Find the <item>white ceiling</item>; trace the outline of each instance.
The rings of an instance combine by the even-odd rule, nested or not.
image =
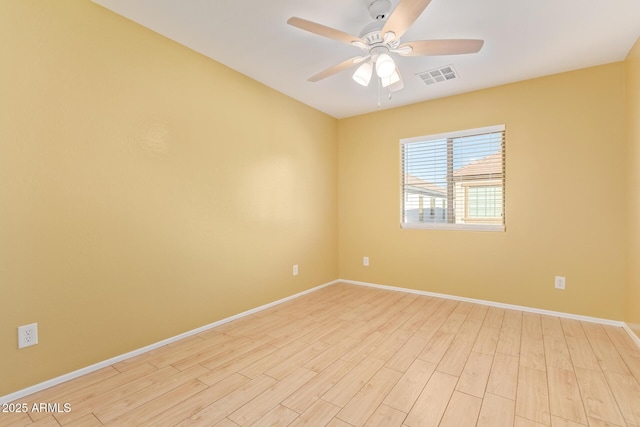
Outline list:
[[[307,78],[331,66],[361,53],[360,49],[286,25],[288,18],[295,16],[316,22],[358,36],[362,28],[372,20],[367,11],[368,0],[92,0],[107,8],[319,110],[338,118],[376,111],[380,100],[380,108],[384,109],[542,76],[623,60],[640,35],[640,0],[434,0],[401,39],[407,41],[446,38],[485,39],[485,45],[479,53],[467,55],[420,57],[394,57],[403,76],[405,88],[389,98],[385,90],[381,92],[373,82],[366,89],[350,79],[354,69],[340,73],[315,83],[308,82]],[[459,75],[457,79],[427,86],[414,74],[450,64],[454,65]],[[394,8],[399,0],[391,0]]]

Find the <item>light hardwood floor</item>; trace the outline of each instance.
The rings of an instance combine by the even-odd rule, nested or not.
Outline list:
[[[118,426],[286,426],[454,426],[519,427],[640,426],[640,350],[622,328],[444,299],[344,284],[337,284],[108,367],[20,400],[30,406],[34,403],[69,403],[72,411],[58,413],[0,414],[0,426],[79,426],[109,425]]]

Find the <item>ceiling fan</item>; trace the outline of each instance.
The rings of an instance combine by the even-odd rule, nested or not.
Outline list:
[[[403,88],[402,77],[390,53],[405,56],[447,55],[477,53],[482,47],[485,41],[473,39],[447,39],[414,41],[401,43],[400,39],[428,6],[431,0],[401,0],[390,15],[391,4],[390,0],[365,0],[369,3],[368,10],[374,21],[365,26],[358,37],[302,18],[293,17],[288,20],[288,24],[321,36],[360,48],[363,53],[326,69],[310,77],[307,81],[316,82],[359,64],[360,65],[352,76],[355,81],[364,86],[368,86],[375,70],[382,86],[393,92]]]

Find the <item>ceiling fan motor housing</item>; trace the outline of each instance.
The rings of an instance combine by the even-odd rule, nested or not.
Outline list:
[[[385,22],[383,21],[373,21],[365,26],[359,35],[362,40],[364,40],[369,48],[377,46],[387,46],[387,48],[396,48],[399,44],[399,40],[386,41],[381,33],[383,27]]]
[[[391,9],[391,2],[388,0],[375,0],[369,4],[368,9],[371,17],[376,20],[383,20],[387,18]]]

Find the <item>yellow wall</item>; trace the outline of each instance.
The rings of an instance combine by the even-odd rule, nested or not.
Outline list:
[[[332,280],[338,277],[613,319],[626,320],[640,326],[640,272],[634,262],[640,254],[640,153],[638,43],[626,61],[337,121],[87,1],[49,2],[25,0],[0,3],[0,50],[4,56],[0,74],[0,314],[0,396]],[[499,233],[399,229],[399,139],[409,137],[505,123],[507,130],[507,232]],[[16,327],[38,321],[41,344],[17,351]],[[567,291],[553,290],[553,275],[567,276]],[[292,264],[300,265],[300,276],[291,277]],[[371,267],[362,267],[362,256],[370,256]],[[626,175],[627,141],[631,151]],[[627,213],[632,231],[627,239]]]
[[[493,88],[339,121],[339,206],[340,278],[389,285],[617,320],[623,319],[626,266],[626,222],[624,64],[616,63]],[[487,126],[506,124],[506,232],[480,232],[400,229],[400,176],[399,139],[404,138]],[[567,290],[560,291],[554,289],[554,275],[567,276]],[[370,256],[370,267],[362,266],[362,256]]]
[[[627,128],[629,145],[628,166],[629,175],[628,190],[629,208],[628,215],[628,267],[626,305],[626,321],[640,339],[640,39],[638,39],[625,61],[626,71]]]
[[[327,282],[337,278],[337,120],[304,105],[87,1],[49,1],[0,1],[0,87],[0,396]],[[33,322],[39,323],[40,344],[17,351],[16,327]],[[292,277],[292,264],[299,263],[300,275]]]

